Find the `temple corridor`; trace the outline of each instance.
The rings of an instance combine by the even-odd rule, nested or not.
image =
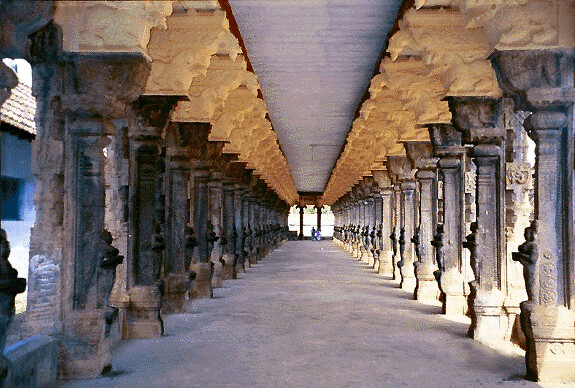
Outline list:
[[[166,336],[156,339],[126,341],[113,352],[114,371],[110,377],[67,383],[65,387],[307,387],[395,387],[402,386],[411,387],[540,386],[524,379],[524,358],[519,354],[513,356],[494,351],[465,336],[469,324],[449,320],[440,313],[440,306],[423,304],[414,300],[411,294],[398,288],[397,283],[373,272],[367,265],[356,260],[331,241],[286,242],[234,281],[224,283],[224,287],[216,289],[214,299],[191,300],[186,313],[165,316]]]

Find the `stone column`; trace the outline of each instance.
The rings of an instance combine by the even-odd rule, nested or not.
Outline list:
[[[378,259],[379,265],[378,270],[379,274],[389,277],[393,277],[394,268],[392,242],[389,236],[392,234],[392,226],[394,218],[393,210],[394,211],[392,198],[393,192],[392,183],[387,170],[376,170],[378,171],[373,171],[374,177],[380,189],[381,205],[381,242],[380,251],[378,255]]]
[[[573,104],[575,100],[573,55],[571,51],[526,51],[497,52],[492,59],[502,89],[516,98],[516,108],[533,112],[525,121],[525,128],[536,144],[535,188],[535,220],[525,232],[526,242],[520,246],[513,258],[524,265],[524,275],[529,300],[521,304],[521,323],[526,336],[526,363],[528,375],[540,381],[559,383],[575,381],[575,369],[573,365],[575,358],[575,292],[573,287],[575,270],[574,249],[574,204],[573,157],[574,153]]]
[[[212,287],[222,287],[224,265],[221,261],[223,254],[222,252],[223,248],[222,243],[226,243],[222,233],[222,189],[221,174],[217,172],[212,172],[210,181],[208,185],[209,197],[208,196],[209,209],[208,224],[209,234],[208,238],[210,263],[213,263],[214,269],[212,275]]]
[[[115,131],[114,120],[125,118],[129,104],[142,93],[149,68],[144,58],[138,55],[70,55],[58,62],[34,63],[34,92],[38,99],[38,135],[33,146],[33,171],[37,178],[36,205],[36,220],[31,237],[27,326],[31,332],[56,335],[62,338],[59,366],[64,377],[94,377],[111,367],[111,357],[109,351],[111,326],[117,316],[117,306],[109,306],[109,298],[115,278],[115,267],[124,259],[112,245],[113,238],[105,228],[106,184],[104,170],[105,162],[104,149],[109,143],[108,135]],[[47,43],[58,34],[53,26],[43,31]],[[117,74],[127,74],[123,85],[118,83]],[[53,55],[59,45],[55,44],[45,48]]]
[[[237,235],[235,240],[236,244],[234,248],[235,272],[237,277],[237,272],[241,271],[245,271],[244,264],[245,258],[243,252],[243,247],[245,227],[244,222],[244,210],[243,202],[244,190],[239,185],[235,187],[234,204],[234,213],[235,231]]]
[[[177,124],[172,124],[169,129],[167,149],[166,179],[166,247],[163,279],[165,284],[164,299],[162,311],[166,313],[184,311],[186,298],[191,282],[189,268],[192,258],[187,256],[191,253],[187,248],[188,240],[191,232],[188,225],[190,210],[190,203],[188,193],[188,189],[190,178],[190,165],[186,149],[183,144],[176,131]],[[186,128],[179,128],[181,132]]]
[[[171,109],[177,101],[176,97],[142,96],[132,104],[132,114],[130,118],[128,131],[130,160],[129,205],[127,281],[128,285],[127,296],[116,295],[122,315],[127,318],[122,327],[123,338],[153,338],[162,335],[164,329],[160,311],[166,290],[164,275],[165,271],[166,227],[166,152],[164,140],[164,132]],[[187,204],[186,182],[181,182],[180,200]],[[170,294],[177,286],[171,280],[168,285]],[[187,215],[184,208],[184,214],[179,214],[180,222],[185,222]],[[180,241],[184,240],[183,229]],[[168,237],[176,238],[177,233]]]
[[[319,205],[318,205],[315,207],[317,212],[317,224],[316,222],[317,230],[320,231],[321,231],[322,223],[321,225],[322,213],[323,206]]]
[[[301,205],[298,206],[299,210],[299,220],[300,224],[299,233],[299,239],[302,240],[303,240],[304,219],[304,212],[305,206]]]
[[[503,153],[505,132],[503,124],[502,100],[491,98],[466,98],[460,97],[450,99],[450,107],[452,111],[454,124],[464,135],[464,140],[474,145],[472,153],[476,168],[476,221],[472,224],[471,233],[463,245],[470,250],[471,265],[476,278],[471,284],[472,292],[471,296],[472,320],[470,334],[479,341],[496,343],[502,341],[507,331],[507,317],[503,310],[503,305],[505,298],[506,268],[504,230],[505,221],[504,202],[504,157]]]
[[[383,203],[380,189],[375,189],[375,192],[373,196],[374,206],[374,225],[372,234],[374,239],[373,245],[374,269],[379,273],[380,262],[379,259],[382,252],[383,244]]]
[[[190,292],[190,298],[201,297],[208,297],[211,293],[211,273],[209,243],[208,239],[209,237],[209,196],[208,185],[210,178],[210,171],[203,165],[199,162],[195,168],[194,179],[194,230],[195,228],[198,244],[198,261],[192,265],[192,270],[196,272],[196,277]]]
[[[235,250],[237,235],[235,223],[236,211],[235,212],[234,185],[232,182],[226,181],[223,186],[223,210],[222,214],[223,220],[222,224],[224,228],[223,233],[227,242],[224,247],[223,258],[225,263],[224,270],[224,279],[228,279],[233,278],[234,271],[237,261],[235,258]]]
[[[440,124],[431,126],[430,134],[434,147],[435,154],[440,157],[438,166],[443,185],[443,227],[444,231],[443,244],[443,263],[439,263],[439,286],[444,295],[443,310],[444,314],[465,314],[467,310],[466,290],[462,250],[464,217],[464,200],[463,159],[465,150],[461,145],[461,134],[449,125]]]
[[[419,222],[412,240],[416,244],[415,248],[417,259],[415,270],[417,281],[417,287],[415,291],[415,299],[423,301],[433,301],[439,298],[439,289],[434,274],[437,269],[432,243],[437,223],[437,177],[436,166],[439,159],[432,157],[433,149],[430,142],[408,142],[404,144],[408,155],[417,171],[415,177],[419,183],[420,189],[419,212]]]
[[[400,270],[397,263],[400,261],[399,243],[398,242],[400,233],[401,225],[401,191],[399,186],[396,181],[395,174],[394,177],[392,203],[392,226],[389,238],[391,243],[393,267],[393,280],[400,281],[401,277]]]
[[[403,156],[388,156],[387,167],[397,176],[400,183],[401,194],[400,198],[401,214],[400,229],[399,240],[398,238],[401,260],[397,263],[400,269],[401,277],[400,287],[406,291],[414,292],[416,285],[416,280],[414,268],[415,254],[411,238],[414,234],[414,225],[416,217],[415,210],[415,194],[416,184],[414,178],[415,170],[413,170],[407,157]]]

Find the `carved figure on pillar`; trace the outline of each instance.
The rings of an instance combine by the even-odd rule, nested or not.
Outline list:
[[[398,248],[397,243],[396,227],[395,226],[392,228],[392,232],[389,237],[391,241],[393,256],[393,262],[396,262],[397,258],[397,252]]]
[[[404,264],[405,248],[406,243],[405,238],[405,229],[402,227],[400,230],[400,235],[398,241],[400,257],[400,261],[396,264],[399,268],[403,267]]]
[[[466,241],[462,242],[463,247],[468,249],[470,253],[470,262],[475,274],[476,279],[470,283],[472,289],[476,289],[479,280],[480,268],[481,263],[477,262],[478,258],[477,253],[478,241],[477,243],[478,223],[475,221],[470,224],[471,233],[466,236]]]
[[[433,240],[432,239],[431,244],[435,249],[435,253],[436,261],[438,268],[433,274],[441,287],[440,280],[441,273],[445,271],[445,268],[443,256],[443,249],[442,251],[443,246],[444,230],[443,224],[438,224],[436,229],[436,233]]]
[[[0,386],[4,386],[4,382],[9,373],[9,362],[2,354],[5,344],[8,329],[15,313],[15,296],[20,293],[24,292],[26,288],[26,279],[22,278],[18,278],[18,273],[11,265],[8,259],[11,251],[9,242],[6,233],[4,229],[0,229]]]
[[[527,294],[530,301],[532,301],[537,304],[539,303],[539,284],[537,268],[538,256],[538,247],[536,243],[537,227],[537,221],[532,221],[530,225],[524,231],[525,242],[518,247],[518,252],[513,252],[512,256],[513,260],[520,262],[523,266],[523,272]]]
[[[414,245],[414,250],[417,260],[417,262],[420,262],[421,257],[420,248],[420,239],[419,234],[420,228],[419,226],[415,228],[415,229],[413,237],[412,236],[411,241]]]
[[[153,273],[154,279],[157,283],[160,279],[162,274],[163,260],[163,253],[166,247],[165,242],[164,235],[161,223],[156,220],[153,221],[154,229],[154,233],[152,237],[152,242],[151,247],[153,254]]]

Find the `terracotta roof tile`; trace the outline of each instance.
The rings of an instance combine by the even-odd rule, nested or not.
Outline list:
[[[31,134],[36,135],[35,119],[36,103],[35,97],[32,94],[31,87],[24,83],[20,82],[17,87],[12,89],[10,97],[4,102],[0,108],[0,121],[10,124]]]

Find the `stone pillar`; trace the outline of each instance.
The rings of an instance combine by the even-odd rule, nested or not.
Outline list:
[[[142,92],[149,68],[144,58],[138,55],[71,55],[59,62],[34,63],[34,92],[38,99],[38,135],[33,146],[33,171],[37,178],[36,205],[36,220],[31,237],[27,327],[32,332],[56,335],[62,338],[60,363],[61,373],[67,377],[94,377],[111,367],[109,330],[117,315],[117,306],[109,306],[109,298],[115,278],[115,268],[123,259],[112,245],[113,238],[105,228],[106,184],[104,170],[105,162],[104,149],[109,143],[108,135],[115,131],[114,120],[125,118],[129,104]],[[52,26],[42,32],[47,43],[58,34]],[[117,74],[128,74],[124,80],[127,84],[118,85]],[[55,43],[46,48],[53,55],[59,45]]]
[[[212,287],[216,288],[222,286],[224,265],[221,261],[223,254],[223,248],[222,243],[226,245],[227,241],[223,238],[222,229],[222,189],[221,174],[217,172],[212,172],[210,181],[208,185],[209,197],[208,196],[209,210],[209,222],[208,227],[213,230],[208,237],[209,248],[210,250],[209,254],[210,260],[214,267],[212,275]]]
[[[414,292],[416,285],[416,280],[414,268],[415,254],[411,238],[414,234],[414,224],[416,219],[415,208],[415,194],[416,184],[414,178],[415,170],[413,170],[407,157],[403,156],[388,156],[387,167],[397,176],[400,183],[401,196],[400,197],[401,215],[399,240],[398,238],[401,260],[397,263],[400,269],[401,277],[400,287],[406,291]]]
[[[417,281],[417,287],[415,291],[415,299],[422,301],[433,301],[439,298],[439,289],[434,274],[437,269],[432,243],[437,223],[437,177],[436,166],[439,159],[432,157],[433,150],[430,142],[408,142],[404,144],[408,155],[417,171],[414,177],[418,180],[420,189],[419,212],[419,223],[414,234],[412,241],[416,244],[415,248],[417,259],[415,270]]]
[[[209,196],[208,185],[210,178],[210,172],[206,167],[199,163],[195,169],[194,180],[194,226],[198,242],[198,261],[191,267],[196,273],[196,277],[190,292],[190,298],[201,297],[208,297],[211,293],[211,276],[210,255],[208,237],[209,232],[208,223],[210,222],[209,215]]]
[[[393,272],[393,280],[400,281],[401,279],[400,268],[399,270],[398,263],[401,259],[400,257],[399,246],[398,242],[400,233],[401,225],[401,200],[400,202],[401,195],[401,191],[399,185],[395,181],[395,177],[394,179],[392,201],[392,225],[391,232],[389,236],[390,241],[392,250]]]
[[[234,248],[235,272],[241,271],[245,271],[244,264],[245,258],[243,252],[244,247],[243,247],[245,227],[244,222],[244,212],[245,210],[243,205],[244,201],[243,200],[244,190],[240,186],[236,186],[234,198],[234,213],[235,231],[237,235],[235,240],[236,244]]]
[[[506,268],[504,230],[505,221],[504,202],[504,144],[505,130],[503,124],[503,105],[501,99],[487,98],[466,98],[460,97],[450,99],[450,107],[452,111],[454,124],[464,135],[464,140],[474,145],[472,153],[476,167],[476,221],[472,224],[471,233],[463,244],[470,251],[471,265],[476,278],[471,284],[472,292],[471,296],[472,322],[469,333],[478,341],[498,343],[504,339],[508,327],[507,317],[503,310],[503,305],[505,298]]]
[[[315,207],[317,212],[317,222],[316,224],[317,228],[315,228],[319,231],[321,231],[322,223],[321,225],[322,213],[323,206],[319,205],[318,205]]]
[[[191,231],[187,229],[190,211],[190,204],[188,192],[190,177],[190,165],[185,147],[181,146],[181,139],[173,139],[179,137],[176,133],[176,124],[172,124],[169,131],[167,150],[166,177],[166,247],[163,279],[165,284],[164,299],[162,311],[166,313],[175,312],[184,312],[186,298],[191,282],[189,267],[191,263],[190,251],[187,246]],[[179,128],[181,132],[186,128]]]
[[[380,244],[378,258],[378,270],[379,274],[389,277],[393,277],[394,269],[392,242],[389,236],[392,234],[392,225],[394,217],[392,196],[393,194],[392,183],[387,170],[373,170],[374,178],[379,187],[379,198],[381,198],[381,204],[380,229],[379,234]]]
[[[165,136],[164,132],[171,109],[177,101],[176,97],[142,96],[131,105],[133,113],[130,119],[128,135],[129,139],[130,180],[129,187],[128,259],[127,268],[128,296],[116,295],[122,315],[126,317],[126,322],[123,322],[122,331],[124,338],[153,338],[162,335],[164,329],[160,311],[166,289],[165,277],[166,221],[166,152],[164,140]],[[187,204],[186,182],[180,182],[180,194],[183,198],[172,197],[171,200]],[[179,240],[185,251],[184,235],[185,229],[179,237],[177,231],[167,236]],[[170,295],[178,287],[170,278],[168,284]],[[187,216],[184,204],[184,213],[178,215],[181,223],[185,223]]]
[[[439,263],[439,286],[444,295],[443,310],[444,314],[465,314],[467,310],[466,285],[465,286],[464,265],[462,251],[464,216],[464,199],[463,160],[465,151],[461,144],[461,135],[452,126],[440,124],[431,126],[430,134],[434,147],[435,154],[440,157],[438,166],[443,185],[443,227],[444,231],[443,246],[443,263]]]
[[[535,221],[525,232],[526,242],[520,245],[514,259],[523,264],[528,300],[521,304],[521,323],[526,336],[526,363],[528,376],[544,382],[569,382],[575,380],[575,294],[573,286],[575,270],[573,228],[574,219],[573,144],[574,139],[573,118],[573,103],[575,99],[573,55],[571,51],[556,50],[552,51],[512,51],[495,53],[492,59],[501,87],[516,98],[516,108],[533,112],[525,121],[525,128],[536,144],[535,193]]]
[[[225,236],[226,243],[224,247],[223,258],[225,263],[224,270],[224,279],[228,279],[233,278],[234,270],[237,263],[235,256],[235,250],[237,235],[235,223],[235,216],[236,218],[234,191],[235,188],[232,182],[225,182],[223,188],[223,210],[222,214],[223,236]]]
[[[299,239],[302,240],[303,240],[304,219],[304,212],[305,206],[301,205],[298,206],[299,210],[299,220],[300,224],[299,233]]]
[[[379,259],[382,252],[383,244],[383,203],[380,189],[376,189],[373,196],[374,206],[374,223],[372,235],[373,235],[373,247],[374,265],[374,269],[379,273],[380,262]]]

